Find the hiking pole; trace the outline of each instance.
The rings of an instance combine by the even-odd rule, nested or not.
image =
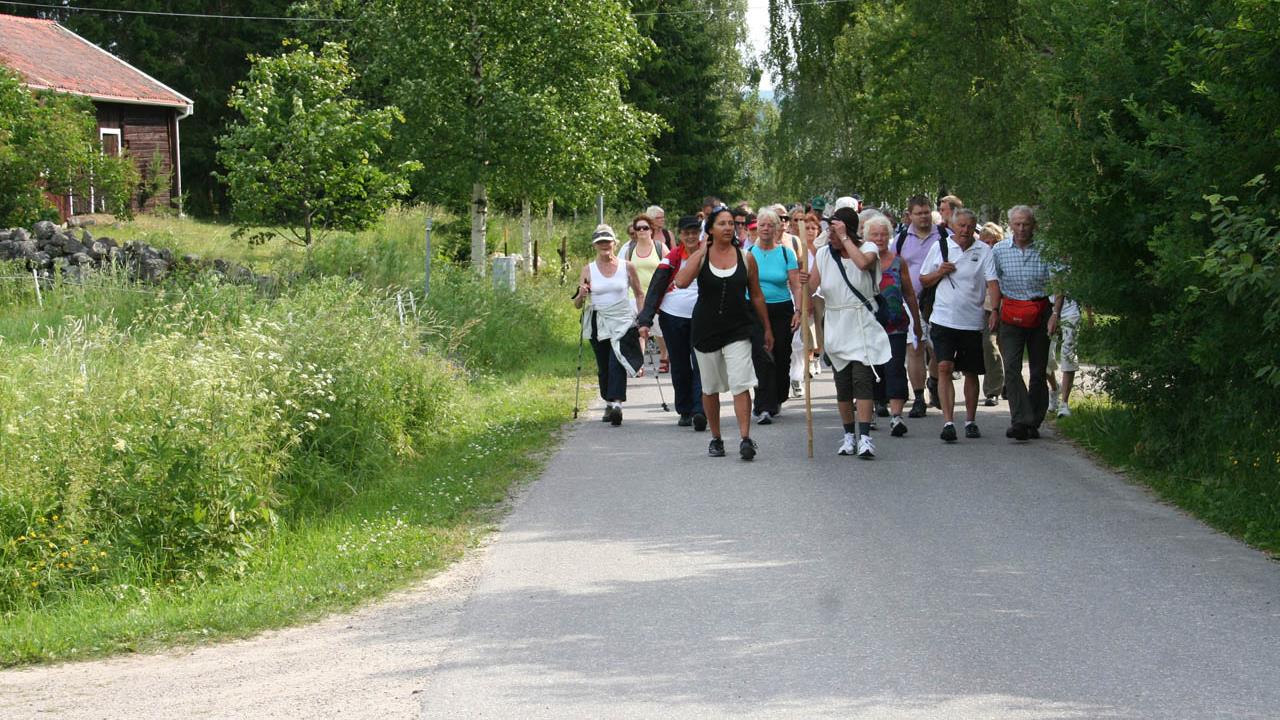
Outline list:
[[[582,364],[582,350],[584,342],[582,328],[585,321],[585,306],[580,315],[580,323],[578,327],[579,343],[577,357],[577,375],[575,387],[575,399],[573,413],[573,419],[577,419],[579,415],[579,405]]]
[[[654,362],[653,357],[652,344],[651,346],[652,338],[650,342],[646,342],[646,351],[648,355],[650,364],[654,367],[654,376],[659,392],[662,410],[669,413],[670,409],[666,402],[661,389],[660,374],[658,371],[658,365]]]

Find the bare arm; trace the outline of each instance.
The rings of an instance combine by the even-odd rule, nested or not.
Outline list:
[[[1000,311],[1002,296],[999,286],[998,281],[990,279],[987,283],[987,291],[992,300],[992,311],[989,324],[989,328],[993,333],[997,328],[999,323]]]
[[[628,273],[628,279],[636,305],[637,313],[643,310],[643,303],[645,294],[639,281],[637,272],[633,264],[626,262],[626,266]]]
[[[682,289],[689,287],[696,278],[701,269],[709,243],[702,242],[694,253],[685,259],[676,275],[674,282],[675,286]]]
[[[754,257],[749,253],[744,253],[743,257],[747,267],[750,301],[756,314],[764,329],[764,343],[766,352],[772,352],[774,340],[762,291],[759,282],[758,269],[754,262]]]
[[[917,297],[911,279],[909,266],[905,261],[900,263],[902,290],[904,301],[907,306],[914,327],[918,328],[923,327],[921,320],[921,316]]]
[[[845,255],[852,261],[859,270],[866,271],[872,268],[876,262],[878,256],[878,252],[862,252],[853,239],[846,235],[842,240]]]

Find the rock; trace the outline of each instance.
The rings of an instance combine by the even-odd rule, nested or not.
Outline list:
[[[53,266],[52,259],[49,253],[42,251],[34,251],[28,257],[28,264],[35,269],[49,269]]]
[[[83,252],[78,252],[70,255],[69,260],[72,265],[79,266],[91,266],[93,263],[93,259],[87,254]]]
[[[110,249],[107,245],[100,241],[95,241],[87,248],[87,253],[95,263],[99,263],[104,259],[108,257]]]
[[[203,263],[201,256],[193,253],[188,253],[181,256],[180,260],[182,265],[197,267],[202,265]]]
[[[65,281],[79,284],[83,284],[86,278],[87,273],[91,268],[87,265],[73,265],[63,269],[63,277]]]
[[[124,262],[124,252],[119,246],[109,246],[107,256],[108,261],[114,265],[122,265]]]
[[[80,239],[80,242],[86,246],[92,244],[94,238],[88,230],[84,230]]]
[[[69,267],[70,263],[69,259],[65,257],[54,257],[52,260],[52,267],[60,272],[65,272],[66,268]]]
[[[51,221],[40,221],[34,224],[32,229],[37,240],[45,240],[53,236],[56,230],[56,226]]]
[[[159,258],[169,264],[172,264],[174,260],[174,256],[173,251],[167,248],[163,248],[158,251]]]
[[[0,242],[6,242],[12,240],[12,231],[8,230],[0,231]]]
[[[22,257],[18,244],[6,239],[0,241],[0,261],[7,260],[13,260]]]
[[[12,241],[19,254],[18,257],[30,259],[38,252],[38,248],[37,243],[33,240],[28,239],[23,241]]]
[[[139,267],[139,279],[150,282],[155,282],[161,280],[168,272],[170,268],[169,264],[163,260],[158,258],[147,258],[142,261]]]
[[[25,242],[30,240],[30,236],[24,228],[17,228],[12,230],[11,240],[15,242]]]

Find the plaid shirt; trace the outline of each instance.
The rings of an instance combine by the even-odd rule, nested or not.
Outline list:
[[[1005,239],[993,246],[992,253],[995,263],[1001,294],[1014,299],[1026,301],[1047,297],[1051,270],[1049,263],[1042,257],[1037,246],[1034,242],[1025,249],[1021,249],[1010,239]]]

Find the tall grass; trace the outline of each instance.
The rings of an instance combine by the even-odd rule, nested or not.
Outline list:
[[[0,334],[7,360],[0,368],[0,626],[0,664],[81,655],[189,636],[196,628],[237,635],[354,601],[440,565],[469,541],[484,506],[501,497],[508,483],[530,466],[519,455],[545,444],[564,416],[576,337],[573,312],[554,277],[525,281],[517,293],[496,293],[483,281],[441,262],[434,272],[432,296],[411,298],[393,282],[413,274],[394,248],[408,235],[393,217],[373,240],[352,245],[373,254],[361,279],[343,276],[299,280],[279,297],[268,298],[210,276],[173,282],[164,288],[135,286],[118,277],[48,288],[39,308],[29,287],[0,284]],[[232,595],[246,606],[220,620],[210,602]],[[492,453],[516,452],[494,468]],[[111,620],[124,610],[131,620],[124,624]]]

